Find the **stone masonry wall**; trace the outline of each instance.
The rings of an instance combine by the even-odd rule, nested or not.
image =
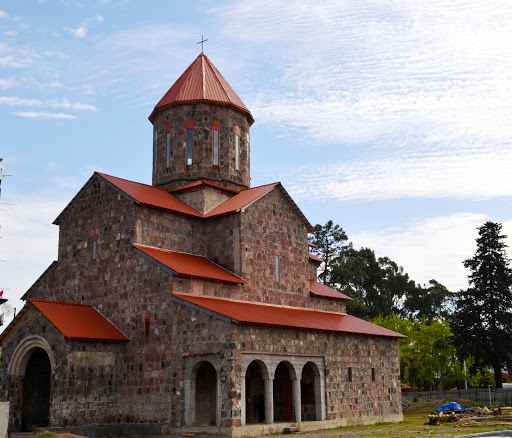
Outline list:
[[[256,352],[273,354],[324,356],[326,369],[325,383],[327,415],[326,419],[336,424],[356,424],[372,417],[378,418],[401,414],[400,366],[397,339],[380,337],[360,336],[345,334],[242,325],[233,325],[232,343],[236,346],[233,350],[235,370],[240,371],[242,352]],[[241,382],[237,381],[233,390],[237,395],[241,390]],[[352,382],[348,381],[348,367],[352,367]],[[376,380],[372,381],[372,368],[375,369]]]
[[[124,343],[91,342],[66,340],[63,334],[57,329],[36,308],[31,308],[23,317],[23,324],[18,324],[7,336],[3,343],[2,358],[3,381],[2,386],[2,398],[11,402],[9,431],[20,431],[22,419],[23,377],[9,376],[7,371],[12,360],[16,348],[24,339],[35,334],[47,340],[56,366],[52,371],[51,390],[50,426],[63,426],[83,424],[85,420],[92,424],[113,423],[118,422],[119,408],[119,391],[122,380],[122,362]]]
[[[153,179],[153,185],[161,186],[170,189],[182,186],[189,182],[204,178],[217,182],[234,189],[248,188],[250,184],[250,156],[248,140],[250,127],[247,116],[229,107],[209,104],[186,104],[160,111],[153,122],[154,129],[152,138],[157,132],[157,156],[154,160]],[[214,121],[220,122],[219,166],[213,165],[213,132],[212,125]],[[193,159],[191,165],[187,165],[187,130],[184,123],[188,120],[192,120],[194,124],[193,133]],[[238,126],[240,130],[240,145],[239,170],[235,170],[235,151],[234,126]],[[170,138],[171,166],[167,169],[166,144],[166,125],[170,127]]]

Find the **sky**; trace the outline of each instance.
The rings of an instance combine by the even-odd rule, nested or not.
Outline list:
[[[248,107],[256,120],[251,129],[251,186],[281,181],[312,224],[339,223],[356,248],[367,247],[397,262],[420,285],[434,278],[453,291],[468,287],[463,260],[474,255],[478,227],[488,220],[502,223],[504,233],[512,237],[512,4],[509,0],[461,1],[430,0],[360,1],[228,1],[202,2],[103,0],[1,0],[0,5],[0,156],[9,176],[3,177],[0,210],[0,288],[15,308],[22,308],[20,298],[57,256],[58,229],[52,222],[95,171],[151,184],[152,126],[148,119],[153,107],[202,50],[197,43],[205,35],[204,51]]]

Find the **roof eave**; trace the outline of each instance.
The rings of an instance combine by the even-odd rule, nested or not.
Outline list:
[[[245,115],[247,118],[250,126],[254,123],[254,119],[250,111],[235,104],[207,99],[195,99],[191,100],[181,101],[176,101],[171,103],[155,107],[152,112],[148,118],[152,125],[158,113],[165,110],[175,107],[188,104],[202,104],[200,103],[229,107]]]

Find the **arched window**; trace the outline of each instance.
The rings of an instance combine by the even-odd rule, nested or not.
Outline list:
[[[166,167],[167,169],[171,167],[171,147],[170,141],[171,125],[170,123],[166,123],[165,127],[166,139]]]
[[[187,120],[185,123],[185,128],[187,131],[187,165],[192,165],[193,161],[193,134],[194,122],[191,120]]]
[[[220,122],[216,121],[212,121],[213,139],[213,164],[217,166],[219,166],[219,161],[220,139]]]
[[[233,131],[234,131],[235,139],[235,170],[239,170],[240,154],[240,129],[239,127],[235,125]]]

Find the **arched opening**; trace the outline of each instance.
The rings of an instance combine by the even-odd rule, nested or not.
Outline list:
[[[274,400],[274,422],[295,422],[295,414],[293,404],[293,397],[292,382],[290,372],[291,363],[281,362],[277,367],[275,372],[273,392]]]
[[[317,367],[313,362],[309,362],[304,365],[302,372],[301,385],[301,421],[313,421],[317,420],[317,400],[319,397],[319,384],[316,383],[319,379],[319,372]]]
[[[245,385],[246,421],[245,419],[246,424],[265,423],[265,391],[262,368],[256,360],[250,363],[247,369],[245,379]]]
[[[47,352],[41,348],[36,348],[29,357],[26,366],[25,374],[23,380],[22,428],[26,431],[34,430],[37,427],[45,427],[49,425],[50,394],[51,380],[51,364]]]
[[[215,369],[211,363],[207,362],[201,362],[197,368],[195,382],[195,426],[207,426],[216,425],[217,405],[217,374]]]

